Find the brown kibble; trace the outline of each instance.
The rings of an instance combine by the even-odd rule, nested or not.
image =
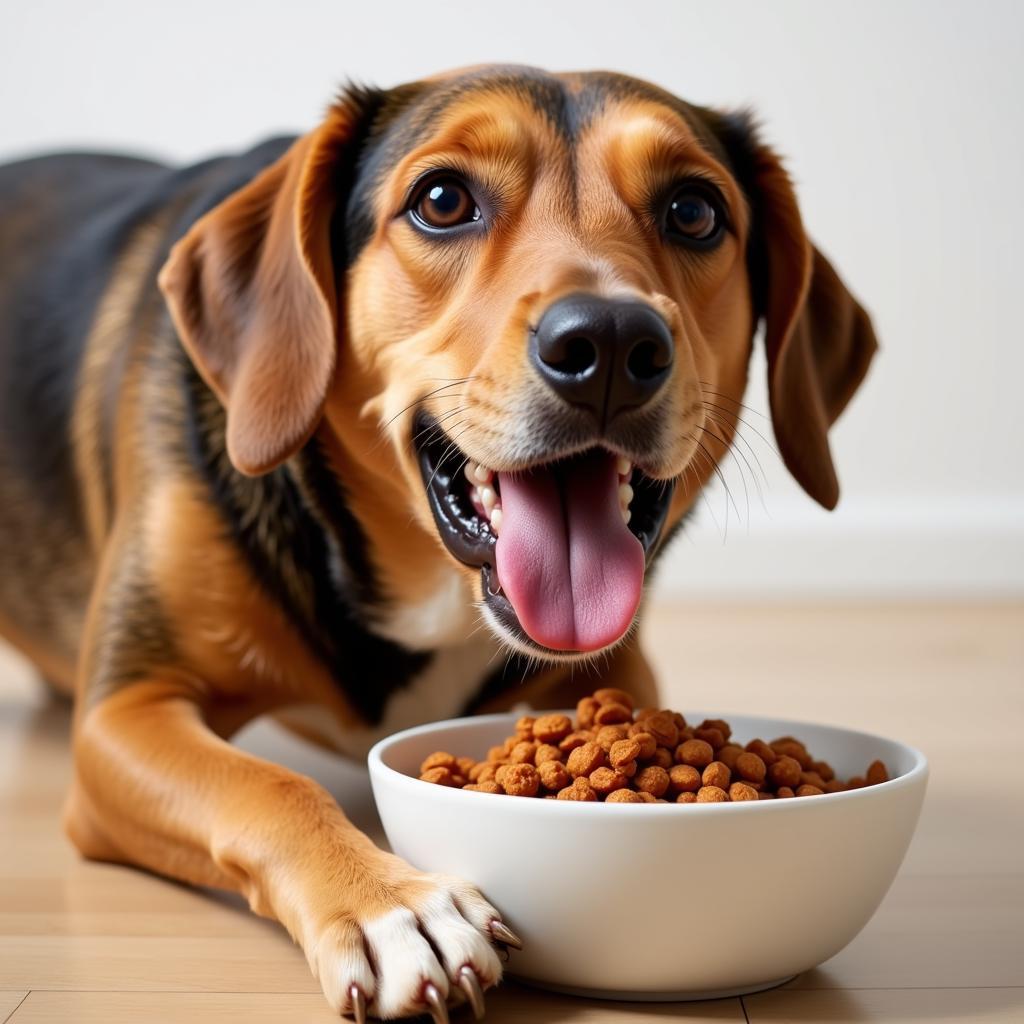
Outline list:
[[[724,790],[728,791],[731,779],[731,774],[730,770],[726,765],[719,761],[712,761],[704,770],[701,777],[704,786],[715,786]]]
[[[617,703],[626,707],[632,711],[634,703],[632,697],[624,691],[614,688],[601,688],[593,692],[593,697],[600,705],[604,705]]]
[[[864,777],[854,776],[848,780],[847,785],[848,790],[863,788],[868,784]]]
[[[598,795],[607,795],[628,785],[629,781],[625,775],[611,768],[603,767],[595,770],[589,777],[590,785]]]
[[[845,792],[848,788],[847,784],[837,779],[832,779],[825,783],[825,792],[828,793]]]
[[[678,742],[679,730],[670,712],[661,711],[644,720],[644,729],[653,736],[659,746],[673,748]]]
[[[629,729],[628,736],[640,744],[640,752],[639,757],[642,759],[648,759],[654,756],[654,753],[657,747],[657,742],[653,736],[645,730],[640,723],[634,723]]]
[[[560,750],[563,754],[567,754],[585,743],[593,740],[593,734],[588,730],[577,730],[566,736],[558,745]]]
[[[471,772],[469,777],[471,782],[478,783],[495,781],[496,772],[500,766],[492,762],[483,762],[475,767]]]
[[[571,777],[565,765],[556,760],[548,760],[540,764],[537,769],[542,784],[545,789],[557,792],[570,784]]]
[[[507,794],[514,796],[532,797],[536,795],[540,787],[540,777],[537,771],[532,765],[524,763],[517,763],[503,767],[497,780]]]
[[[764,781],[766,776],[766,764],[758,755],[748,752],[744,752],[736,758],[735,771],[742,780],[753,783],[760,783]]]
[[[813,761],[812,766],[813,770],[827,783],[835,780],[835,775],[834,771],[828,762],[822,761]]]
[[[798,761],[787,755],[780,755],[768,771],[768,777],[771,783],[777,787],[787,787],[794,788],[800,784],[801,769]]]
[[[594,717],[595,724],[600,726],[631,722],[632,718],[631,708],[619,703],[611,703],[600,706]]]
[[[798,762],[802,770],[806,770],[811,767],[812,761],[803,744],[791,737],[784,737],[774,741],[770,744],[773,750],[779,755],[789,756]]]
[[[657,798],[650,793],[645,791],[637,791],[637,794],[643,803],[663,803],[668,802],[662,799]]]
[[[492,781],[487,781],[474,784],[468,784],[462,789],[474,791],[484,792],[494,794],[500,794],[504,792],[501,786]]]
[[[566,763],[569,773],[575,778],[589,775],[598,768],[604,766],[606,762],[605,752],[597,743],[589,742],[575,749],[570,753]]]
[[[889,781],[889,775],[886,767],[883,762],[875,759],[867,769],[866,778],[867,785],[874,785]]]
[[[434,768],[443,767],[453,771],[457,770],[458,766],[457,759],[451,754],[444,752],[436,752],[429,755],[425,758],[420,767],[421,773],[425,773]]]
[[[729,796],[727,792],[719,787],[715,786],[704,786],[696,793],[696,802],[725,802],[729,801]]]
[[[669,771],[670,786],[674,792],[690,792],[695,793],[702,786],[702,777],[697,768],[687,765],[673,765]]]
[[[669,773],[662,767],[651,765],[638,772],[633,780],[634,787],[638,790],[648,792],[657,797],[661,797],[668,788],[670,780]]]
[[[538,747],[537,742],[532,741],[521,741],[516,744],[509,753],[509,760],[514,764],[532,764]]]
[[[472,758],[468,757],[460,757],[456,759],[459,773],[468,777],[470,773],[476,765],[477,762]]]
[[[638,767],[637,761],[632,761],[618,766],[616,769],[629,778],[632,778],[637,773]]]
[[[714,760],[714,752],[711,746],[706,741],[697,739],[689,739],[680,745],[676,751],[676,760],[680,763],[703,769]]]
[[[718,750],[725,745],[725,737],[719,729],[711,727],[702,727],[694,730],[694,738],[705,741],[711,745],[714,750]]]
[[[722,762],[732,771],[735,767],[736,759],[744,752],[743,748],[735,744],[727,743],[715,752],[716,759]]]
[[[591,728],[595,723],[595,716],[600,707],[600,703],[592,697],[584,697],[577,704],[577,727],[582,730]]]
[[[628,737],[628,732],[626,726],[621,724],[599,727],[593,740],[607,752],[609,752],[613,744]]]
[[[564,788],[558,792],[557,799],[564,800],[587,802],[592,802],[598,800],[597,795],[590,785],[588,780],[584,778],[577,778],[571,785]]]
[[[776,797],[782,799],[795,797],[795,792],[791,787],[785,786],[780,786],[776,792]]]
[[[700,729],[717,729],[723,736],[726,742],[729,740],[732,734],[731,726],[723,719],[705,719],[699,726]]]
[[[452,785],[456,788],[463,788],[469,781],[466,776],[458,772],[453,772],[452,777]]]
[[[679,792],[676,798],[676,803],[695,803],[697,799],[697,795],[696,792],[690,791]]]
[[[490,747],[487,754],[487,761],[495,763],[504,761],[506,759],[507,751],[503,745]]]
[[[805,797],[810,796],[823,795],[824,790],[814,785],[800,785],[795,792],[796,797]]]
[[[762,797],[770,797],[774,795],[770,794],[761,794],[748,784],[743,782],[735,782],[730,786],[728,791],[731,800],[735,802],[746,801],[755,801]]]
[[[563,754],[558,747],[550,743],[542,743],[538,745],[534,758],[534,764],[538,766],[543,763],[549,761],[562,761]]]
[[[769,744],[760,739],[755,739],[746,744],[746,751],[755,754],[760,757],[768,768],[777,760],[778,756]]]
[[[636,739],[619,739],[611,745],[609,752],[609,761],[612,766],[617,768],[621,765],[634,761],[640,756],[641,746]]]
[[[453,774],[448,767],[440,766],[436,766],[428,769],[420,775],[420,779],[427,782],[450,787],[454,786]]]
[[[659,709],[655,707],[647,707],[636,710],[634,718],[636,722],[641,722],[659,713]]]
[[[811,785],[823,790],[825,785],[825,780],[816,772],[812,770],[810,771],[802,771],[800,781],[802,785]]]
[[[535,720],[534,716],[523,715],[515,722],[515,731],[519,740],[529,740],[533,738],[533,727]]]
[[[762,792],[755,791],[758,800],[762,800],[775,799],[776,795],[769,791],[760,791]]]
[[[668,748],[659,746],[656,749],[652,758],[648,759],[650,764],[663,768],[667,771],[671,767],[674,762],[672,753]]]
[[[549,714],[538,717],[533,724],[533,738],[542,743],[549,744],[557,744],[572,732],[572,722],[568,716],[561,714]]]
[[[605,802],[608,803],[631,803],[640,804],[644,802],[639,794],[630,789],[619,789],[609,794]]]

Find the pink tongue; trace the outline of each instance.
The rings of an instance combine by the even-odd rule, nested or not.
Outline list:
[[[619,640],[632,621],[640,601],[644,570],[643,546],[622,521],[618,499],[618,478],[614,458],[601,452],[570,463],[556,475],[549,468],[521,475],[499,474],[503,526],[496,547],[497,576],[525,631],[537,643],[556,650],[594,651]]]

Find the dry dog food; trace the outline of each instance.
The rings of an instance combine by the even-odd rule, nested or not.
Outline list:
[[[770,741],[755,738],[744,746],[731,742],[732,731],[727,721],[711,718],[692,727],[679,712],[650,708],[636,710],[628,693],[606,687],[579,701],[575,723],[564,714],[524,715],[515,722],[515,734],[490,749],[484,762],[437,751],[422,762],[420,779],[435,784],[481,792],[550,799],[620,803],[705,803],[797,798],[845,791],[888,781],[888,771],[881,761],[872,762],[863,775],[841,782],[827,762],[814,759],[800,740],[787,735]]]

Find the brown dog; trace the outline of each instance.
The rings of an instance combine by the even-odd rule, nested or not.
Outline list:
[[[496,983],[501,969],[490,940],[514,941],[493,907],[460,880],[423,874],[371,845],[316,783],[234,749],[226,738],[253,717],[271,712],[312,738],[358,757],[376,737],[412,723],[520,701],[562,706],[595,678],[571,680],[570,663],[602,652],[600,679],[654,703],[652,677],[629,638],[650,560],[683,518],[734,437],[755,327],[764,319],[774,427],[784,461],[809,494],[830,509],[839,497],[826,432],[862,379],[876,345],[868,319],[806,237],[788,177],[745,120],[691,106],[645,83],[612,74],[551,75],[522,68],[483,68],[383,91],[347,89],[312,133],[178,171],[132,158],[74,155],[42,158],[0,168],[0,628],[59,688],[75,695],[75,777],[65,812],[68,833],[85,856],[143,866],[178,879],[242,891],[257,913],[278,918],[300,944],[334,1008],[358,1016],[445,1015],[444,1001]]]

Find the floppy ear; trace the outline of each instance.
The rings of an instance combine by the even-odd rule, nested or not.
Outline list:
[[[297,140],[284,156],[196,222],[172,250],[158,278],[177,332],[196,368],[227,410],[227,451],[235,468],[251,476],[269,471],[300,448],[316,428],[334,370],[338,340],[338,315],[331,241],[334,210],[345,202],[340,192],[370,108],[370,94],[349,89],[317,130]]]
[[[806,492],[829,510],[838,503],[839,486],[828,442],[828,428],[838,417],[865,376],[878,345],[868,315],[849,292],[827,260],[813,247],[805,233],[792,185],[776,154],[757,140],[746,117],[726,119],[722,140],[734,161],[754,209],[749,258],[757,313],[764,318],[769,380],[769,395],[774,431],[784,463]]]

